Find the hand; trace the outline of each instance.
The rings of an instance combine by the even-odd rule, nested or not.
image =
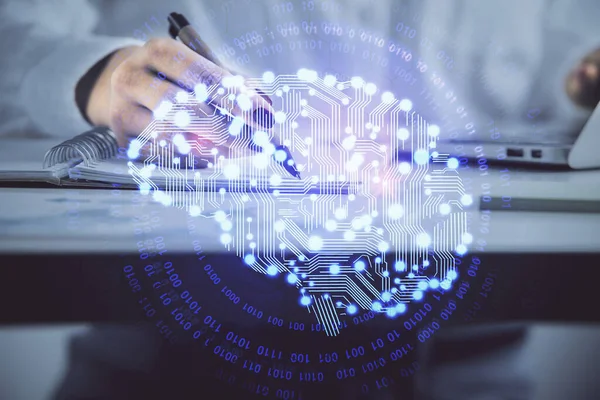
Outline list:
[[[192,92],[198,83],[209,87],[233,76],[230,72],[216,65],[179,42],[170,38],[150,39],[145,45],[123,48],[115,53],[100,76],[91,92],[86,112],[91,122],[95,125],[107,126],[114,131],[121,146],[126,146],[129,140],[136,137],[154,118],[153,111],[157,110],[163,101],[176,102],[176,95],[180,92]],[[217,106],[242,119],[247,127],[254,129],[269,130],[273,124],[273,110],[268,102],[254,91],[242,86],[219,95],[214,91],[205,102],[194,103],[194,112],[213,115]],[[212,148],[217,147],[221,152],[235,138],[227,133],[216,135],[210,132],[181,132],[195,153],[209,155]],[[250,101],[248,106],[241,109],[238,101],[230,102],[227,96],[233,90],[238,94],[245,94]],[[174,131],[183,131],[173,125]]]
[[[565,84],[565,88],[568,95],[573,102],[579,106],[589,109],[594,109],[600,101],[600,49],[597,49],[584,57],[581,61],[568,75]]]

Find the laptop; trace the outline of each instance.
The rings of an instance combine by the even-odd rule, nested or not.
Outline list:
[[[471,139],[467,140],[455,139],[445,141],[441,139],[437,142],[436,151],[443,154],[448,154],[452,156],[458,156],[456,146],[460,144],[464,145],[472,142],[476,146],[462,146],[460,157],[477,158],[477,153],[474,148],[478,145],[483,145],[486,153],[496,155],[505,162],[514,162],[568,167],[574,169],[600,168],[600,105],[598,105],[593,112],[583,127],[579,135],[570,139],[560,141],[552,140],[545,141],[540,138],[535,142],[528,136],[521,139],[517,136],[512,137],[510,141],[485,139],[475,140]]]

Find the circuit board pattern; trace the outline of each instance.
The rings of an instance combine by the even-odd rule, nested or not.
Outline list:
[[[193,93],[180,92],[173,101],[165,101],[155,112],[155,119],[130,146],[130,157],[137,160],[141,148],[149,149],[143,163],[130,162],[130,171],[142,191],[168,206],[178,207],[196,217],[209,218],[215,225],[224,248],[237,254],[256,272],[296,287],[299,291],[299,304],[313,313],[328,335],[337,335],[341,318],[370,310],[394,319],[405,313],[410,303],[421,301],[429,289],[450,289],[457,276],[455,254],[464,255],[474,238],[467,230],[467,208],[472,202],[471,196],[465,192],[458,171],[458,161],[435,151],[439,128],[423,119],[413,110],[411,101],[381,90],[358,76],[347,82],[337,82],[334,76],[319,77],[316,71],[301,69],[294,75],[274,75],[268,72],[260,78],[243,80],[240,76],[210,88],[199,84]],[[303,179],[295,181],[274,159],[273,151],[251,152],[248,148],[269,134],[261,131],[248,132],[242,119],[229,117],[224,111],[237,103],[244,112],[250,112],[242,86],[258,90],[273,98],[276,122],[273,130],[293,154]],[[198,109],[197,105],[217,95],[221,101],[210,116]],[[192,132],[204,141],[184,136],[184,132]]]

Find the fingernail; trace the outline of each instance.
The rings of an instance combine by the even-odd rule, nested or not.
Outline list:
[[[254,110],[253,115],[253,120],[258,124],[268,129],[272,128],[275,122],[274,117],[271,112],[261,107]]]

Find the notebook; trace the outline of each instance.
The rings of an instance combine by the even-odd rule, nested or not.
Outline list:
[[[107,128],[94,128],[48,149],[40,161],[13,161],[5,163],[0,162],[0,184],[41,182],[61,186],[80,186],[96,188],[111,188],[115,187],[136,189],[141,188],[156,189],[210,191],[226,190],[232,192],[272,192],[305,194],[314,193],[348,194],[354,192],[357,184],[346,181],[317,182],[307,178],[300,180],[290,176],[274,161],[270,162],[268,167],[258,171],[253,165],[253,156],[215,161],[215,166],[211,163],[209,167],[195,168],[192,154],[183,158],[173,157],[169,159],[169,165],[159,165],[155,158],[130,160],[126,153],[119,149],[115,134]],[[236,176],[226,175],[233,165]],[[272,180],[273,175],[278,176],[276,181]]]

